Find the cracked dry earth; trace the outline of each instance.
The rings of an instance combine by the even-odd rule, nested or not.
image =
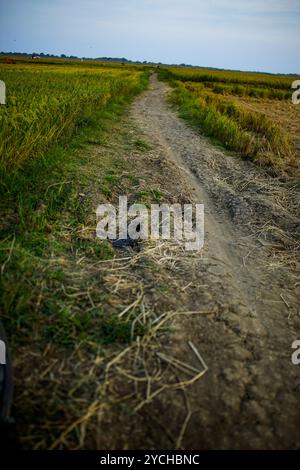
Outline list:
[[[277,449],[300,448],[300,366],[291,365],[292,341],[300,338],[299,293],[299,266],[296,259],[296,249],[299,238],[299,215],[293,182],[286,179],[274,178],[252,163],[243,161],[238,156],[226,155],[185,123],[169,105],[167,99],[170,88],[152,75],[150,87],[134,104],[131,116],[134,125],[140,128],[156,154],[178,175],[178,181],[170,181],[171,173],[165,175],[167,185],[173,185],[180,195],[186,190],[191,192],[193,201],[205,204],[205,244],[200,256],[177,266],[184,287],[178,293],[178,304],[188,310],[206,310],[211,314],[190,316],[182,319],[171,340],[178,357],[187,363],[191,355],[187,343],[191,339],[208,365],[208,373],[186,390],[187,416],[183,411],[183,402],[175,392],[148,406],[148,416],[163,423],[166,433],[154,432],[148,418],[147,424],[136,421],[137,430],[129,438],[129,447],[171,447],[167,437],[168,431],[181,432],[180,446],[186,449],[241,449]]]

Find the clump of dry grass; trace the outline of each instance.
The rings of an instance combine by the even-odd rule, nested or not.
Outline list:
[[[15,370],[17,378],[19,369],[22,368],[22,383],[17,380],[16,411],[21,405],[22,413],[32,416],[37,407],[42,411],[32,424],[27,423],[26,432],[22,437],[23,444],[28,448],[74,449],[94,447],[106,444],[103,435],[97,435],[102,420],[115,415],[115,407],[125,405],[131,409],[134,414],[142,413],[145,407],[164,394],[176,390],[185,395],[185,390],[201,378],[208,369],[197,348],[190,343],[191,363],[188,357],[183,360],[168,342],[170,330],[176,331],[178,319],[189,316],[210,314],[210,311],[186,311],[177,309],[167,300],[156,307],[150,299],[151,283],[141,275],[148,270],[155,274],[156,287],[175,284],[174,273],[185,259],[200,255],[186,253],[181,242],[150,242],[145,243],[139,252],[130,251],[108,260],[101,260],[90,266],[84,259],[80,263],[82,271],[88,270],[90,276],[101,271],[106,289],[109,294],[109,302],[120,320],[129,322],[131,326],[131,341],[123,346],[113,345],[103,348],[100,343],[95,355],[95,344],[91,344],[90,353],[86,346],[86,340],[79,341],[76,347],[68,355],[66,350],[50,343],[40,352],[31,352],[27,347],[19,350],[19,355],[15,361]],[[190,418],[189,409],[178,436],[174,436],[174,446],[181,447],[185,429]],[[49,393],[44,394],[44,387],[52,392],[49,404]],[[98,443],[91,444],[91,435]],[[77,295],[82,293],[75,291],[68,295]],[[142,335],[135,332],[142,331]]]

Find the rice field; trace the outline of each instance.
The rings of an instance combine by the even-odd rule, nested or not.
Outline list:
[[[77,129],[87,123],[90,115],[94,110],[105,108],[107,104],[117,100],[126,99],[141,90],[145,73],[136,67],[108,66],[102,64],[96,65],[92,63],[53,61],[40,61],[36,63],[22,60],[16,63],[0,63],[0,80],[5,81],[7,93],[6,105],[0,107],[0,167],[5,170],[17,169],[29,159],[40,157],[54,143],[75,133]]]
[[[108,104],[117,100],[127,99],[134,95],[144,87],[149,68],[144,66],[126,65],[119,63],[80,62],[75,60],[43,59],[36,61],[22,59],[0,63],[0,80],[5,81],[7,92],[6,106],[0,106],[0,169],[5,171],[20,168],[25,162],[34,158],[42,158],[45,153],[53,144],[71,136],[80,128],[89,123],[89,117],[96,109],[104,109]],[[278,117],[287,107],[291,108],[291,82],[298,77],[251,73],[235,72],[183,67],[164,67],[158,70],[160,77],[170,82],[174,88],[171,100],[180,107],[181,114],[199,127],[204,133],[229,150],[237,152],[244,158],[251,159],[261,165],[292,172],[297,166],[298,145],[297,140],[297,129],[291,133]],[[293,106],[292,113],[299,123],[299,107]],[[259,106],[251,106],[254,102]]]
[[[291,86],[291,82],[297,78],[296,76],[276,75],[263,73],[227,71],[199,68],[192,68],[186,67],[182,68],[178,67],[163,68],[163,73],[168,78],[183,81],[183,82],[188,81],[206,83],[215,83],[229,85],[229,84],[243,88],[250,86],[256,88],[264,88],[269,89],[290,90]]]
[[[298,165],[298,153],[297,132],[291,132],[278,117],[280,109],[282,115],[286,110],[292,111],[295,121],[300,124],[299,107],[292,105],[291,100],[292,93],[291,84],[298,77],[236,72],[229,72],[200,69],[178,68],[170,68],[162,69],[162,77],[173,85],[174,89],[171,99],[179,108],[182,116],[190,120],[207,135],[229,150],[237,152],[244,158],[251,159],[262,166],[269,167],[279,171],[294,172]],[[252,107],[251,103],[260,104]]]

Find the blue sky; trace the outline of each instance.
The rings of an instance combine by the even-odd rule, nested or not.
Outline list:
[[[124,57],[134,60],[144,60],[169,63],[179,63],[235,69],[291,73],[300,73],[300,0],[98,0],[0,0],[0,51],[39,52],[95,57],[103,56]]]

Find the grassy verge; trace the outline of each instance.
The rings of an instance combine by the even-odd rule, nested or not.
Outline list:
[[[113,132],[118,132],[117,123],[128,107],[135,93],[146,85],[145,77],[136,90],[116,99],[100,110],[90,112],[88,118],[82,123],[75,137],[61,141],[40,158],[30,160],[21,170],[10,173],[1,171],[1,237],[0,254],[1,276],[1,317],[15,352],[21,345],[37,341],[41,351],[49,341],[62,347],[72,347],[83,341],[87,348],[115,342],[129,342],[132,336],[131,323],[119,319],[113,307],[107,304],[107,295],[101,276],[84,268],[78,261],[87,259],[90,265],[112,257],[114,253],[110,244],[95,238],[94,230],[86,229],[87,220],[91,219],[95,230],[94,220],[96,205],[102,202],[112,200],[116,191],[128,191],[138,183],[132,170],[121,157],[111,156],[105,142]],[[101,156],[93,151],[93,144],[100,144]]]

